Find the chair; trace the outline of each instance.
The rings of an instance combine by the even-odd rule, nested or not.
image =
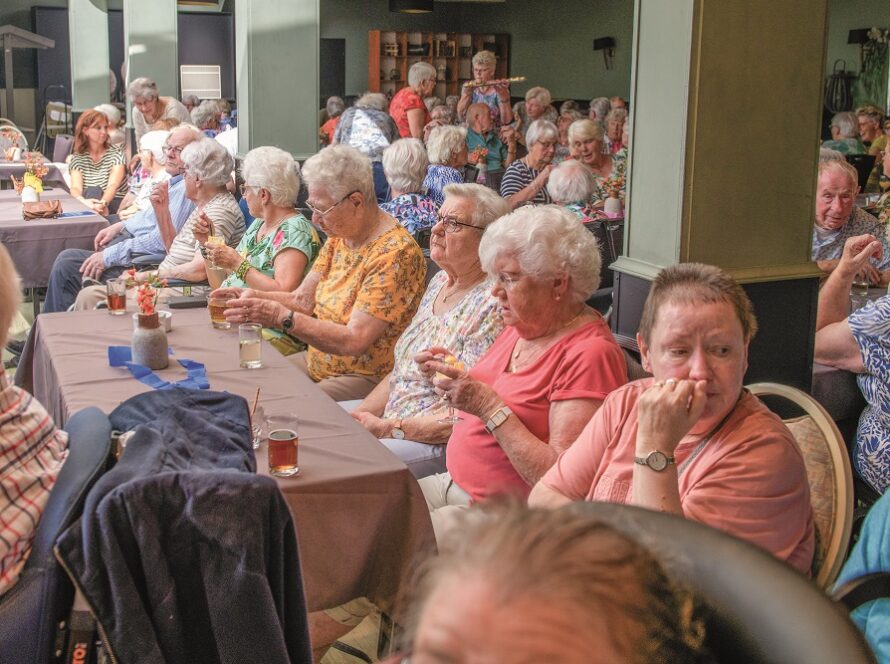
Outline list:
[[[869,177],[874,167],[876,156],[867,154],[849,154],[845,156],[846,161],[856,168],[858,175],[858,183],[860,188],[864,191],[866,187]]]
[[[111,449],[111,425],[107,417],[97,408],[89,408],[75,414],[64,427],[69,434],[69,455],[50,494],[48,502],[32,543],[32,549],[19,580],[7,594],[0,598],[0,662],[22,664],[49,662],[57,647],[64,649],[64,640],[57,645],[57,629],[60,623],[67,620],[74,596],[74,589],[67,576],[54,557],[53,547],[59,534],[79,516],[86,496],[99,476],[104,473]]]
[[[804,416],[784,420],[800,447],[805,461],[816,529],[816,553],[813,565],[814,579],[819,588],[827,588],[836,578],[842,565],[849,543],[853,519],[853,482],[850,461],[844,440],[830,416],[814,398],[798,389],[773,383],[756,383],[747,387],[756,396],[777,396],[788,400],[804,411]]]
[[[658,555],[673,576],[692,591],[707,606],[705,643],[717,663],[771,664],[826,663],[862,664],[875,661],[861,634],[845,614],[809,580],[756,546],[699,523],[671,515],[622,504],[596,503],[576,503],[570,508],[588,513],[592,519],[600,519],[642,541]]]
[[[74,137],[70,135],[62,134],[58,134],[55,138],[53,148],[53,156],[52,161],[55,163],[64,163],[67,158],[71,153],[73,149]]]
[[[499,193],[501,184],[506,169],[492,169],[487,171],[486,172],[485,181],[486,186]]]
[[[0,158],[4,152],[10,148],[19,148],[23,151],[28,151],[28,143],[27,139],[20,129],[10,120],[4,118],[0,118]]]

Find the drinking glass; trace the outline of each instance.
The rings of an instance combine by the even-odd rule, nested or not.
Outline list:
[[[299,443],[299,421],[295,414],[289,413],[270,413],[266,419],[268,464],[270,474],[279,477],[290,477],[296,475],[300,472],[298,457]]]
[[[266,421],[263,406],[257,406],[251,419],[252,446],[254,450],[258,449],[263,439],[267,436]]]
[[[851,313],[864,306],[868,299],[869,288],[870,284],[863,274],[859,274],[855,276],[852,282],[850,294],[850,307]]]
[[[251,369],[262,368],[261,347],[262,336],[261,338],[262,326],[256,323],[245,323],[239,325],[239,353],[240,367]]]
[[[106,285],[106,295],[108,311],[110,315],[122,315],[126,313],[126,280],[122,278],[109,279]]]
[[[229,329],[232,325],[225,319],[226,302],[228,301],[224,298],[208,298],[208,308],[210,315],[212,326],[217,329]]]
[[[449,412],[448,416],[437,421],[438,423],[445,424],[454,424],[464,419],[454,414],[454,408],[450,400],[446,400]],[[463,372],[465,369],[465,364],[452,355],[448,355],[441,361]],[[436,378],[444,379],[449,377],[437,371]]]

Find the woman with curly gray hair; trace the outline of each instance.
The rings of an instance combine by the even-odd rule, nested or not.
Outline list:
[[[429,166],[423,184],[428,194],[439,208],[444,201],[444,190],[447,185],[460,183],[464,181],[463,169],[467,162],[468,156],[466,129],[449,125],[436,128],[431,134],[428,147]]]
[[[584,303],[599,286],[601,261],[596,241],[572,213],[556,206],[522,207],[488,226],[479,246],[480,265],[491,278],[505,328],[488,351],[469,372],[432,357],[453,354],[453,349],[431,348],[418,360],[435,384],[464,419],[455,424],[448,442],[447,472],[425,478],[419,482],[429,505],[437,538],[449,527],[450,520],[461,507],[501,493],[527,496],[531,488],[552,465],[560,453],[569,447],[610,392],[628,381],[624,357],[602,316]],[[433,379],[434,371],[444,375]]]
[[[188,109],[178,100],[172,97],[160,96],[155,82],[151,78],[141,77],[132,81],[127,89],[127,93],[133,105],[132,117],[137,143],[146,132],[150,130],[152,125],[162,120],[173,120],[176,124],[183,123],[190,123],[191,119]]]
[[[551,121],[541,119],[533,122],[526,133],[526,143],[529,151],[527,155],[511,163],[505,172],[501,184],[500,193],[514,208],[526,203],[550,203],[550,197],[546,190],[546,184],[553,167],[552,162],[558,141],[558,129]]]

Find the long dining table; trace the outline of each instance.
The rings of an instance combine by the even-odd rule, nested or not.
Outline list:
[[[93,249],[95,235],[109,224],[105,218],[91,211],[82,203],[62,189],[50,189],[42,193],[41,200],[60,200],[64,213],[81,213],[76,216],[48,219],[24,220],[22,216],[22,205],[19,195],[13,190],[0,191],[0,241],[10,254],[21,277],[23,288],[43,287],[47,285],[53,262],[61,251],[68,248]]]
[[[155,373],[170,383],[186,378],[186,371],[174,360],[189,359],[205,364],[210,389],[238,394],[251,402],[260,387],[260,404],[267,412],[284,409],[298,414],[300,431],[299,476],[276,479],[291,510],[296,526],[309,610],[327,609],[357,597],[367,597],[385,609],[392,606],[401,578],[412,570],[417,558],[435,547],[428,509],[417,483],[405,465],[270,345],[263,341],[261,369],[244,369],[239,366],[239,345],[237,325],[228,330],[213,329],[207,308],[174,310],[168,342],[173,352],[169,368]],[[73,413],[92,405],[108,413],[125,400],[150,388],[133,378],[126,368],[109,366],[107,347],[129,345],[133,328],[132,309],[124,316],[112,316],[103,310],[40,315],[29,338],[15,379],[44,405],[60,427]],[[258,473],[268,474],[265,442],[256,451]]]

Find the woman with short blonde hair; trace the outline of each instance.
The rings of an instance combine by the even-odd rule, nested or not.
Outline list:
[[[583,164],[591,171],[593,178],[593,187],[589,204],[594,207],[602,207],[606,198],[616,191],[619,198],[623,198],[626,190],[625,174],[626,160],[617,155],[613,156],[603,152],[604,140],[604,130],[599,124],[583,118],[571,124],[568,130],[569,146],[572,158]]]
[[[494,79],[497,57],[494,53],[484,50],[476,53],[472,60],[473,86],[463,85],[457,107],[458,116],[464,120],[470,106],[478,103],[485,104],[490,110],[493,128],[496,132],[503,126],[510,124],[513,120],[510,104],[510,90],[509,83],[493,85],[488,83]]]

